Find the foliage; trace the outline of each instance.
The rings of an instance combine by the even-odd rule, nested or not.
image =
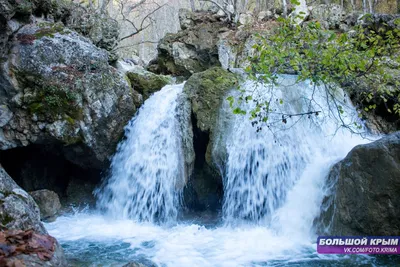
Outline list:
[[[271,91],[274,86],[279,86],[279,75],[285,73],[296,73],[298,83],[308,80],[315,86],[321,86],[325,88],[329,101],[334,100],[334,108],[333,112],[337,112],[339,119],[343,111],[342,106],[336,101],[335,90],[338,86],[359,89],[357,102],[364,111],[370,111],[375,109],[378,103],[383,102],[387,112],[400,117],[400,80],[387,70],[392,66],[400,67],[400,18],[396,22],[395,28],[384,24],[376,29],[366,28],[361,25],[346,33],[340,33],[323,29],[318,21],[312,21],[299,25],[295,25],[292,18],[278,18],[279,25],[270,36],[257,35],[258,41],[253,47],[255,53],[250,59],[251,64],[246,70],[252,78],[260,82],[271,85]],[[271,102],[257,103],[256,107],[251,111],[251,119],[267,122],[269,115],[272,111],[269,107]],[[242,90],[242,95],[236,104],[231,96],[228,101],[236,114],[245,114],[246,112],[240,109],[240,101],[247,101],[252,100],[252,96]],[[299,115],[317,115],[321,111],[312,110],[303,114],[282,114],[282,122],[286,124],[287,118]],[[371,19],[370,15],[364,15],[364,20]]]

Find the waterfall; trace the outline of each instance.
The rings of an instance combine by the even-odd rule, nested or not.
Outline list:
[[[262,121],[253,127],[248,115],[234,115],[227,101],[222,105],[214,132],[210,137],[213,157],[222,174],[224,186],[223,222],[210,225],[199,225],[190,218],[180,221],[176,220],[180,207],[181,193],[194,160],[192,127],[190,121],[190,104],[182,90],[184,85],[168,85],[147,100],[126,128],[126,135],[112,160],[111,173],[107,182],[97,193],[100,212],[81,212],[60,217],[54,222],[45,224],[48,231],[62,243],[69,258],[82,260],[81,265],[110,266],[126,264],[131,261],[141,263],[149,259],[159,266],[312,266],[359,265],[363,263],[386,266],[369,258],[359,256],[319,255],[316,251],[316,238],[312,223],[319,214],[325,193],[325,179],[332,165],[343,158],[356,145],[369,142],[358,135],[352,135],[349,129],[338,128],[338,122],[347,124],[357,119],[357,113],[349,100],[339,88],[334,94],[337,103],[328,99],[324,88],[314,86],[308,82],[296,83],[296,76],[284,76],[280,77],[282,86],[272,87],[247,80],[240,88],[252,95],[255,102],[242,103],[240,108],[249,112],[255,107],[257,101],[270,101],[272,112],[267,123],[273,125],[269,128]],[[294,116],[283,123],[282,114],[295,114],[321,110],[318,115]],[[234,89],[228,96],[240,97],[240,92]],[[174,221],[174,224],[157,224],[161,221]],[[103,210],[115,217],[104,216]]]
[[[182,144],[181,136],[182,128],[178,121],[179,113],[177,106],[180,94],[183,88],[183,84],[178,85],[168,85],[150,97],[139,110],[137,115],[131,120],[125,130],[125,140],[120,143],[111,164],[111,174],[105,186],[97,192],[99,207],[115,217],[124,219],[128,218],[140,221],[163,221],[174,220],[177,216],[182,188],[186,178],[185,173],[184,144]]]
[[[281,231],[287,221],[290,225],[283,230],[295,229],[304,226],[310,230],[313,218],[318,214],[318,201],[321,201],[324,176],[328,173],[330,165],[344,156],[355,145],[351,140],[350,131],[339,129],[338,120],[350,124],[353,120],[358,121],[357,113],[349,100],[341,90],[337,89],[335,96],[336,100],[340,102],[342,111],[337,110],[327,97],[326,93],[323,87],[314,86],[307,82],[296,83],[296,76],[285,75],[280,78],[279,86],[264,85],[249,81],[243,84],[242,89],[252,96],[253,101],[243,102],[240,107],[249,114],[256,106],[257,102],[262,103],[269,102],[272,110],[266,123],[261,121],[253,124],[248,115],[228,115],[233,112],[227,103],[222,107],[220,116],[219,131],[216,135],[215,139],[218,144],[213,152],[214,158],[220,158],[220,150],[226,150],[225,166],[222,170],[224,178],[224,193],[223,212],[225,221],[229,223],[243,221],[261,224]],[[320,111],[318,115],[294,116],[290,118],[286,114],[294,114],[307,113],[311,111]],[[293,195],[296,186],[303,186],[301,190],[297,195]],[[292,205],[293,210],[288,210],[288,205]],[[239,93],[231,92],[231,96]],[[309,218],[306,223],[303,218]],[[283,123],[283,114],[286,119]],[[287,211],[282,211],[285,206]],[[289,221],[294,221],[293,226]]]

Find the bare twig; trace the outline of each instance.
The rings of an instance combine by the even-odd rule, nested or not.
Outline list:
[[[165,6],[165,4],[161,5],[160,5],[156,3],[157,7],[144,16],[142,20],[141,21],[139,26],[132,21],[132,20],[128,19],[124,11],[125,7],[124,6],[123,1],[120,1],[120,12],[123,18],[123,20],[130,24],[133,27],[134,31],[120,38],[120,41],[130,38],[136,35],[150,27],[154,21],[151,17],[152,15],[163,7]],[[141,5],[145,4],[146,0],[141,0],[141,1],[137,3],[133,6],[129,7],[128,11],[126,14],[128,14]]]

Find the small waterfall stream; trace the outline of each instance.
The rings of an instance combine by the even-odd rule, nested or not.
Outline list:
[[[98,192],[100,211],[82,212],[59,218],[46,226],[50,233],[60,240],[70,258],[78,258],[79,266],[120,266],[129,261],[143,261],[150,260],[161,266],[295,266],[321,266],[322,261],[327,267],[339,260],[352,264],[371,263],[373,259],[362,256],[341,257],[316,254],[316,237],[312,227],[314,218],[318,215],[324,194],[323,189],[325,178],[331,166],[346,155],[355,145],[368,142],[357,135],[352,135],[347,129],[338,129],[334,113],[322,113],[317,116],[276,124],[275,132],[265,128],[258,133],[247,116],[233,115],[226,102],[222,107],[214,139],[216,143],[212,156],[223,159],[224,199],[221,223],[205,227],[189,220],[181,221],[176,219],[180,209],[181,185],[185,180],[185,154],[181,140],[182,122],[177,114],[183,84],[167,86],[149,98],[126,128],[126,139],[122,141],[112,161],[111,174],[107,182]],[[269,121],[281,121],[281,113],[299,113],[314,109],[329,110],[325,95],[306,82],[292,86],[296,78],[292,76],[283,76],[284,86],[275,89],[273,95],[265,94],[266,90],[253,82],[245,82],[241,87],[254,93],[253,98],[260,101],[277,98],[272,107],[276,112]],[[353,107],[343,107],[343,119],[348,120],[357,115]],[[254,102],[240,106],[246,110],[251,110]],[[159,221],[173,222],[173,224],[158,224]]]
[[[131,120],[126,128],[126,139],[120,143],[111,164],[111,175],[104,187],[97,192],[99,207],[115,218],[132,219],[138,221],[147,221],[154,222],[158,220],[164,221],[175,220],[177,215],[181,191],[177,186],[184,183],[184,157],[180,138],[177,106],[178,96],[182,91],[183,84],[178,85],[168,85],[148,99],[135,117]]]

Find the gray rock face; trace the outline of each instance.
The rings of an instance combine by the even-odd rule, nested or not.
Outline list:
[[[40,212],[38,207],[32,197],[18,186],[4,170],[4,169],[0,167],[0,223],[1,227],[6,227],[7,229],[26,230],[32,229],[41,234],[48,234],[40,220]],[[51,260],[46,262],[42,261],[35,255],[20,255],[15,258],[22,259],[27,266],[67,266],[63,251],[60,245],[56,242],[56,250]]]
[[[194,73],[203,71],[213,66],[219,66],[218,53],[218,49],[217,45],[220,33],[228,30],[224,22],[220,21],[218,16],[213,15],[206,13],[193,13],[189,12],[181,13],[181,20],[184,30],[174,34],[167,34],[160,42],[158,48],[158,57],[156,61],[151,63],[149,69],[157,73],[170,74],[181,76],[189,76]]]
[[[243,36],[240,41],[240,45],[239,45],[228,38],[221,38],[218,44],[218,51],[219,59],[221,66],[225,69],[239,68],[243,68],[247,67],[250,63],[249,61],[249,57],[254,55],[255,51],[252,46],[256,44],[256,39],[254,35],[248,34],[243,34],[247,31],[238,31],[236,34],[236,38],[238,34]]]
[[[98,168],[104,167],[109,157],[113,154],[115,147],[123,133],[123,128],[135,112],[136,108],[134,103],[135,93],[130,87],[125,79],[112,67],[108,65],[108,56],[107,52],[93,45],[89,40],[70,30],[64,28],[62,24],[41,23],[23,26],[17,33],[8,60],[2,64],[0,76],[0,102],[1,108],[0,121],[3,125],[0,129],[0,149],[7,149],[19,146],[26,146],[33,143],[61,143],[69,145],[65,155],[68,159],[82,166]]]
[[[364,16],[360,16],[357,22],[365,28],[372,30],[377,31],[380,29],[385,31],[390,30],[396,29],[400,30],[400,23],[399,25],[400,14],[368,14]]]
[[[111,51],[115,48],[117,44],[119,36],[119,27],[117,21],[104,14],[101,14],[97,12],[88,10],[81,7],[76,7],[68,19],[66,23],[67,26],[88,38],[98,47],[102,48],[110,52],[112,52],[111,57],[111,61],[116,60],[117,56]]]
[[[58,196],[55,192],[45,189],[41,189],[43,190],[32,191],[34,192],[29,192],[29,193],[33,198],[39,207],[41,220],[51,220],[57,215],[61,208],[61,204]]]
[[[30,23],[32,18],[31,15],[34,14],[40,17],[42,16],[49,20],[64,21],[69,17],[75,4],[69,1],[51,0],[36,0],[32,1],[26,0],[4,0],[0,2],[0,58],[3,58],[7,54],[9,47],[9,37],[14,34],[17,30],[25,24]]]
[[[346,157],[345,159],[335,165],[330,172],[327,183],[328,195],[324,200],[322,206],[323,210],[318,222],[321,233],[333,235],[398,235],[400,228],[400,132],[397,132],[372,143],[355,147]]]

